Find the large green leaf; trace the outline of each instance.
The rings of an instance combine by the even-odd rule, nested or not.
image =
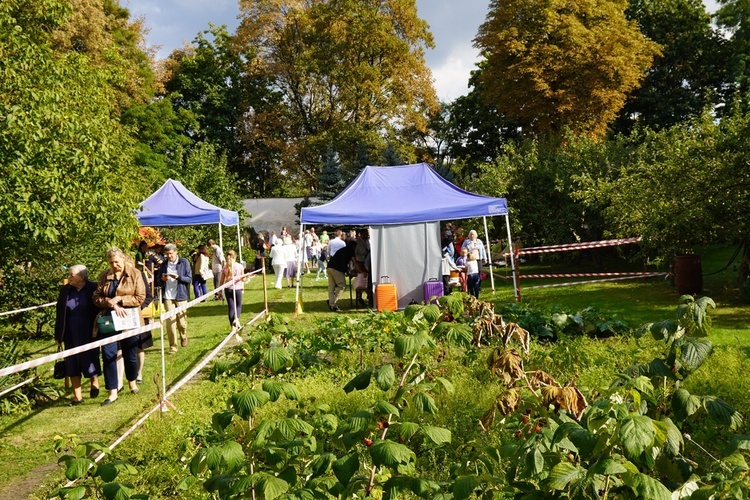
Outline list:
[[[429,437],[432,442],[439,445],[446,443],[450,443],[452,438],[451,431],[447,429],[441,427],[429,426],[423,426],[421,430],[424,432],[427,437]]]
[[[608,457],[603,457],[591,466],[589,468],[589,473],[604,475],[610,475],[626,473],[629,470],[621,463]]]
[[[690,337],[682,337],[673,343],[672,348],[682,365],[682,369],[688,373],[692,373],[703,364],[710,354],[712,347],[712,343],[706,339]]]
[[[703,396],[703,404],[710,417],[715,421],[720,424],[729,426],[731,430],[735,430],[741,426],[743,421],[743,416],[726,402],[714,396]]]
[[[119,460],[114,461],[99,465],[96,470],[96,475],[100,477],[105,482],[113,482],[120,472],[133,475],[138,473],[137,469],[127,462]]]
[[[549,487],[555,490],[564,490],[568,487],[570,483],[575,482],[585,477],[586,471],[580,467],[571,464],[567,462],[559,462],[551,469],[547,481]]]
[[[425,319],[430,323],[436,323],[441,316],[439,307],[435,304],[428,304],[422,309],[422,313]]]
[[[463,347],[470,347],[473,340],[473,334],[470,326],[465,323],[451,322],[449,323],[445,322],[440,324],[438,332],[445,337],[448,342],[455,345]]]
[[[413,401],[415,408],[427,413],[433,414],[437,414],[437,407],[432,397],[426,393],[420,391],[414,394]]]
[[[314,429],[310,424],[298,418],[289,417],[280,419],[268,421],[264,421],[258,428],[255,440],[289,441],[299,436],[308,436],[312,434]]]
[[[376,402],[373,408],[376,414],[387,416],[387,415],[392,414],[396,416],[400,415],[399,409],[389,402],[381,400],[381,401]]]
[[[553,443],[559,443],[566,438],[576,447],[578,452],[583,459],[588,458],[595,445],[597,440],[596,436],[591,433],[576,422],[571,421],[560,424],[555,431],[553,438]]]
[[[228,441],[222,445],[221,449],[223,462],[230,470],[234,470],[242,464],[245,460],[244,450],[240,444],[234,441]]]
[[[352,453],[342,457],[335,461],[332,467],[335,476],[342,485],[347,486],[352,477],[356,474],[359,469],[359,457],[357,453]]]
[[[667,431],[667,439],[664,448],[666,453],[671,456],[677,456],[681,451],[684,444],[682,433],[678,427],[674,424],[670,418],[666,417],[661,420],[666,425]]]
[[[412,450],[402,444],[387,440],[378,440],[369,447],[370,454],[373,460],[374,465],[395,468],[402,464],[407,464],[416,460],[416,456]]]
[[[362,410],[350,418],[345,422],[345,427],[348,431],[353,432],[360,432],[368,429],[373,422],[374,417],[372,413],[366,410]]]
[[[280,346],[275,346],[265,350],[263,353],[263,360],[266,366],[268,366],[271,370],[275,372],[291,367],[293,361],[293,357],[286,347]]]
[[[332,414],[327,413],[322,415],[316,415],[313,419],[314,426],[320,431],[325,432],[323,433],[331,434],[336,431],[339,422],[337,417]]]
[[[682,421],[700,409],[701,405],[701,401],[699,397],[692,395],[686,390],[682,388],[678,388],[673,394],[671,402],[671,406],[675,417],[680,421]]]
[[[723,452],[723,456],[728,456],[738,450],[750,450],[750,435],[735,435]]]
[[[362,372],[357,375],[344,386],[343,390],[347,393],[351,392],[354,390],[362,390],[366,389],[369,385],[372,377],[373,371],[371,368]]]
[[[419,431],[420,427],[418,424],[411,422],[403,422],[393,425],[389,429],[390,431],[395,433],[399,438],[405,441],[410,439]]]
[[[423,345],[434,346],[434,341],[425,333],[418,333],[411,335],[403,335],[396,338],[394,342],[395,353],[397,357],[402,358],[406,356],[412,355],[418,351]]]
[[[443,389],[449,394],[453,394],[455,389],[451,382],[445,378],[441,377],[434,377],[434,381],[437,382],[436,387],[438,387],[438,389],[441,385]]]
[[[452,488],[453,495],[455,500],[463,500],[471,497],[476,489],[480,487],[482,483],[480,478],[475,475],[465,475],[463,476],[459,476],[454,482]]]
[[[222,432],[230,425],[233,419],[235,412],[231,410],[223,410],[213,414],[212,417],[212,428],[217,431]]]
[[[378,386],[381,390],[386,391],[390,389],[395,382],[396,378],[394,369],[392,364],[384,364],[377,368],[373,373],[376,382]]]
[[[308,467],[311,472],[311,478],[313,478],[326,474],[332,467],[336,460],[336,456],[331,453],[325,453],[315,457],[312,461],[308,466]]]
[[[434,481],[424,479],[405,476],[395,476],[388,479],[383,486],[383,489],[386,494],[385,499],[397,499],[402,497],[400,496],[408,490],[421,498],[425,498],[434,499],[435,495],[441,492],[441,488],[439,484]]]
[[[124,483],[114,483],[110,482],[102,485],[102,493],[107,500],[128,500],[134,492],[134,488],[132,484]]]
[[[630,472],[622,475],[624,483],[628,485],[640,498],[651,500],[672,500],[672,494],[664,485],[657,480],[647,475],[635,472],[634,474]]]
[[[252,475],[256,490],[260,492],[262,496],[265,500],[272,500],[284,494],[289,488],[289,484],[285,481],[275,476],[262,472],[260,472]]]
[[[84,476],[87,472],[90,466],[94,465],[93,460],[86,458],[74,458],[69,460],[66,464],[66,468],[65,475],[67,479],[72,480],[78,479]]]
[[[222,496],[229,492],[232,483],[234,479],[234,476],[223,474],[215,474],[206,480],[203,486],[209,492],[220,492]]]
[[[648,416],[635,415],[631,415],[626,417],[620,422],[619,437],[620,442],[629,457],[637,457],[647,449],[653,445],[656,432],[652,421]]]
[[[244,419],[247,419],[251,417],[256,409],[269,402],[270,398],[269,394],[261,390],[253,389],[234,394],[231,398],[232,405],[238,416]]]

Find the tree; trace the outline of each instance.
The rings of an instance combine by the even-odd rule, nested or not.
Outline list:
[[[546,133],[556,134],[567,128],[601,137],[622,107],[628,94],[639,85],[658,50],[657,44],[646,39],[634,23],[625,18],[626,0],[492,0],[486,21],[480,26],[474,43],[486,60],[486,66],[478,78],[483,85],[485,104],[495,106],[502,115],[521,124],[525,134]]]
[[[432,46],[433,42],[426,23],[417,16],[414,0],[312,0],[305,2],[286,0],[241,0],[242,20],[237,33],[238,42],[257,51],[252,66],[265,73],[282,94],[286,111],[284,118],[287,145],[280,159],[280,167],[303,189],[315,188],[322,158],[331,144],[335,144],[343,164],[354,162],[359,148],[363,144],[371,151],[380,151],[388,140],[396,141],[403,130],[424,130],[428,114],[437,104],[429,71],[424,62],[423,48]]]
[[[341,164],[338,159],[337,155],[331,147],[327,152],[325,158],[319,177],[318,189],[312,194],[322,202],[328,201],[332,199],[342,191],[346,186],[342,174]]]
[[[69,11],[67,2],[55,0],[31,2],[13,0],[0,3],[0,48],[3,77],[0,81],[0,228],[0,272],[4,284],[0,288],[0,301],[10,308],[44,296],[48,300],[54,297],[55,284],[62,278],[61,264],[86,263],[94,273],[101,268],[105,248],[111,244],[128,245],[136,227],[133,210],[141,200],[139,175],[134,175],[131,157],[133,141],[117,119],[117,104],[108,82],[109,74],[97,68],[86,54],[75,51],[55,54],[47,34],[63,24]],[[32,293],[16,293],[36,279],[46,284],[46,288],[35,287]]]
[[[628,134],[635,124],[656,129],[663,129],[701,114],[706,108],[713,109],[724,101],[724,88],[728,81],[730,56],[726,39],[711,26],[711,18],[700,0],[630,0],[626,15],[637,23],[642,33],[662,46],[661,55],[657,56],[642,85],[629,96],[613,129]]]
[[[731,34],[730,44],[729,61],[731,67],[730,72],[732,85],[731,89],[734,93],[733,98],[740,102],[747,108],[750,89],[750,4],[744,0],[717,0],[721,6],[715,15],[716,22],[720,27],[724,28],[727,33]]]

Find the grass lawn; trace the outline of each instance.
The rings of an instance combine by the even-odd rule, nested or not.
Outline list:
[[[73,408],[67,407],[67,398],[40,408],[27,414],[0,417],[0,473],[0,499],[25,485],[61,480],[63,474],[55,464],[57,458],[51,448],[55,435],[78,434],[85,440],[98,440],[109,444],[158,400],[154,376],[160,370],[158,339],[154,347],[148,350],[141,393],[137,395],[123,394],[116,403],[107,407],[99,407],[104,395],[93,401],[87,398],[88,385],[84,385],[84,404]],[[556,304],[571,312],[592,306],[606,314],[614,314],[633,326],[674,317],[678,295],[670,283],[660,278],[523,291],[523,302],[545,306]],[[188,317],[189,345],[174,355],[167,355],[166,373],[168,386],[183,376],[223,339],[230,330],[225,303],[210,300],[191,308]],[[739,291],[732,281],[737,269],[731,265],[727,271],[705,278],[704,293],[717,301],[712,339],[716,345],[742,345],[746,350],[750,345],[748,334],[748,314],[750,307],[739,298]],[[303,312],[295,321],[307,323],[331,314],[326,305],[328,282],[324,279],[316,281],[313,273],[303,277]],[[268,302],[270,312],[285,315],[294,314],[294,288],[273,289],[273,275],[268,275]],[[263,308],[262,278],[258,275],[248,283],[244,299],[243,317],[246,322]],[[734,248],[709,248],[702,255],[704,274],[725,266]],[[511,281],[498,279],[496,294],[492,295],[488,281],[483,284],[481,299],[500,303],[514,301]],[[572,272],[570,267],[541,265],[533,260],[524,264],[523,272],[563,271]],[[343,314],[366,315],[368,310],[354,308],[347,290],[339,303]],[[36,353],[35,357],[54,351],[51,340],[45,351]],[[592,270],[626,270],[627,266],[618,263],[619,267]],[[179,407],[180,394],[173,398]],[[505,271],[501,268],[497,274],[504,275]]]

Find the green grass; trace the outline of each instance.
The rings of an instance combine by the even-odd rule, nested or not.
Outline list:
[[[104,396],[74,408],[67,407],[67,399],[41,407],[27,414],[0,417],[0,462],[6,465],[0,469],[0,493],[15,491],[19,482],[41,482],[51,469],[54,473],[46,481],[60,480],[63,474],[55,466],[47,467],[57,459],[51,448],[54,435],[74,433],[86,439],[110,442],[123,432],[158,400],[153,376],[159,369],[159,340],[147,353],[143,388],[140,395],[123,394],[116,404],[103,408],[99,406]],[[570,312],[592,306],[606,314],[614,314],[633,326],[674,317],[678,295],[670,283],[662,279],[651,279],[523,291],[523,302],[544,306],[558,304]],[[739,289],[732,283],[737,270],[731,267],[726,271],[705,279],[705,294],[716,300],[718,308],[712,312],[714,327],[711,339],[717,346],[742,347],[729,357],[733,365],[745,366],[749,346],[747,320],[749,308],[739,297]],[[168,385],[182,377],[229,332],[225,304],[209,300],[191,309],[188,316],[189,347],[167,358],[167,375]],[[618,366],[618,362],[631,363],[630,359],[618,361],[616,353],[636,356],[641,347],[629,340],[621,347],[616,338],[600,343],[597,349],[580,351],[574,346],[556,345],[539,354],[558,363],[565,376],[580,377],[583,384],[592,385]],[[180,423],[168,437],[165,433],[165,445],[184,439],[196,422],[204,422],[226,400],[226,393],[207,394],[206,382],[188,385],[171,399],[186,414],[183,418],[175,413],[155,414],[146,426],[148,436],[159,436],[161,426]],[[314,274],[303,276],[302,313],[296,317],[294,329],[312,327],[316,320],[332,314],[326,306],[327,280],[315,281]],[[269,312],[290,316],[295,312],[294,288],[273,289],[273,275],[267,275]],[[243,319],[247,320],[263,308],[262,278],[258,276],[249,282],[245,293]],[[514,302],[513,290],[509,280],[496,280],[497,290],[493,297],[488,282],[483,283],[481,298],[498,303]],[[735,249],[729,248],[708,248],[702,255],[704,273],[721,268]],[[364,317],[369,311],[352,307],[347,289],[339,303],[344,314]],[[524,264],[523,272],[539,272],[557,269],[571,271],[571,267],[543,265],[532,261]],[[30,344],[30,348],[46,347],[46,351],[36,353],[34,357],[54,351],[50,340]],[[150,440],[140,441],[135,436],[127,442],[142,442],[138,454],[149,454],[145,449]],[[608,264],[610,270],[624,270],[629,267],[617,262]],[[712,388],[709,375],[702,379],[705,389]],[[741,394],[725,395],[736,401]],[[576,269],[587,269],[593,266],[580,265]],[[156,448],[155,453],[163,452],[162,448]]]

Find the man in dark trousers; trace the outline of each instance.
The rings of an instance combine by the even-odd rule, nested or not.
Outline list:
[[[167,312],[183,305],[189,300],[189,289],[192,282],[192,272],[190,263],[186,258],[178,256],[176,246],[170,243],[166,245],[164,251],[166,259],[160,267],[156,275],[156,283],[162,287],[162,301]],[[182,311],[173,317],[166,320],[166,326],[170,347],[170,353],[176,353],[178,349],[176,335],[178,330],[182,347],[187,346],[188,339],[186,331],[187,325],[186,311]]]
[[[350,265],[356,266],[355,251],[357,245],[356,241],[348,241],[344,247],[340,249],[330,258],[327,269],[328,285],[328,297],[327,304],[332,311],[340,311],[337,302],[346,287],[346,274],[348,273]]]

